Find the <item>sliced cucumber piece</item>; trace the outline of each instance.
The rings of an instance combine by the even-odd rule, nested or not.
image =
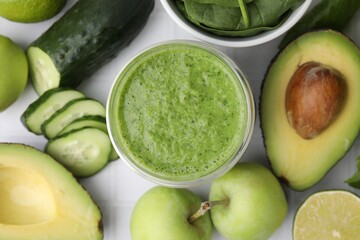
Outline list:
[[[77,177],[87,177],[96,173],[105,167],[108,161],[112,146],[108,135],[103,131],[96,128],[89,128],[84,128],[72,131],[53,139],[49,141],[45,149],[45,151],[63,165]]]
[[[40,96],[37,100],[30,104],[21,117],[21,121],[28,130],[38,135],[42,134],[41,125],[51,116],[57,111],[69,102],[75,99],[85,98],[85,95],[82,93],[73,89],[67,88],[56,88],[45,92],[44,94]]]
[[[101,116],[94,115],[90,115],[88,116],[84,116],[80,118],[76,119],[67,125],[63,130],[58,133],[58,135],[61,135],[71,131],[85,127],[92,127],[97,128],[103,131],[108,134],[106,124],[106,118],[105,118]],[[115,149],[112,147],[111,153],[109,159],[110,161],[117,160],[119,157]]]
[[[31,79],[35,89],[40,96],[42,94],[49,89],[56,88],[60,86],[60,74],[57,69],[49,55],[48,55],[43,51],[39,48],[35,47],[30,47],[27,52],[29,63],[29,70]]]
[[[55,113],[47,120],[41,125],[42,132],[48,139],[52,139],[70,123],[76,119],[80,118],[84,116],[93,115],[97,115],[105,117],[105,107],[99,102],[93,99],[87,98],[83,99],[77,99],[71,101],[62,108]]]
[[[88,115],[80,118],[76,119],[70,123],[63,129],[58,133],[58,135],[62,135],[68,132],[78,129],[86,127],[93,127],[101,130],[107,133],[106,122],[106,118],[102,116],[96,115]]]

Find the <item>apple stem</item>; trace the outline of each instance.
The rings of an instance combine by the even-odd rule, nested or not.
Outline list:
[[[202,216],[209,210],[214,206],[218,205],[227,204],[228,201],[226,200],[219,200],[217,201],[208,201],[202,202],[200,207],[198,211],[191,216],[188,220],[191,223],[195,222],[198,218]]]

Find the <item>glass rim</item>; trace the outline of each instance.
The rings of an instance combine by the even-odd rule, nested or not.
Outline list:
[[[110,89],[107,101],[106,108],[107,127],[110,139],[114,148],[119,156],[131,169],[144,178],[157,184],[170,187],[184,188],[198,186],[206,183],[228,172],[241,158],[248,146],[253,133],[255,121],[255,104],[252,91],[246,77],[234,61],[229,57],[209,44],[192,40],[171,40],[157,43],[149,46],[140,51],[131,58],[123,67],[116,76]],[[132,63],[137,67],[140,63],[134,63],[135,60],[141,57],[146,57],[151,50],[159,50],[153,52],[156,53],[165,46],[174,45],[179,45],[190,46],[199,48],[213,55],[226,64],[235,76],[246,99],[247,115],[247,119],[246,126],[243,137],[238,147],[234,150],[234,154],[231,156],[214,170],[202,176],[193,178],[186,180],[175,180],[170,177],[166,177],[151,173],[137,164],[127,156],[118,144],[118,137],[115,136],[121,134],[114,132],[114,125],[116,125],[116,118],[114,115],[113,106],[115,105],[114,100],[117,91],[121,86],[121,82],[125,82],[120,77],[128,70],[132,70]]]

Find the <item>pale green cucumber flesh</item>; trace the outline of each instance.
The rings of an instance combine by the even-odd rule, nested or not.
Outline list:
[[[46,121],[44,123],[41,127],[43,134],[49,139],[53,138],[70,123],[76,119],[89,115],[97,115],[105,117],[106,113],[105,112],[105,107],[99,102],[95,100],[89,99],[80,99],[78,100],[73,100],[67,104],[50,118]]]
[[[61,136],[50,141],[46,147],[45,151],[63,165],[77,177],[87,177],[96,173],[105,167],[108,161],[111,150],[111,143],[108,135],[101,130],[94,128],[81,128],[83,129],[76,130]]]
[[[26,109],[22,116],[22,121],[28,129],[32,132],[36,134],[42,134],[41,125],[48,119],[57,111],[69,102],[75,99],[85,98],[84,94],[78,91],[70,89],[61,89],[57,88],[48,91],[41,96]]]
[[[74,130],[80,129],[86,127],[93,127],[101,130],[107,133],[106,120],[104,117],[100,116],[85,116],[78,119],[76,119],[70,123],[61,131],[56,135],[59,136]],[[109,157],[109,161],[113,161],[118,159],[119,157],[115,149],[112,146],[111,152]]]
[[[33,86],[38,94],[41,95],[46,91],[50,89],[60,87],[60,80],[61,76],[52,60],[49,55],[37,47],[32,46],[28,48],[27,52],[29,67],[30,76]]]

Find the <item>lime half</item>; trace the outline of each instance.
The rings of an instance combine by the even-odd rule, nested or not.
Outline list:
[[[54,16],[65,6],[66,0],[0,0],[0,16],[12,21],[18,22],[29,23],[42,21],[50,18]]]
[[[339,190],[334,191],[326,191],[315,193],[306,200],[298,210],[295,217],[293,229],[293,234],[294,240],[351,240],[360,239],[360,198],[350,192]]]

